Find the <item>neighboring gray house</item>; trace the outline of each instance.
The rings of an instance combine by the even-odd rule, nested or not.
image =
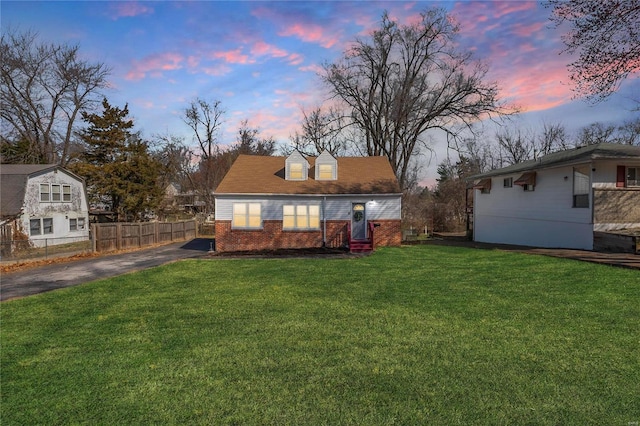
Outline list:
[[[85,185],[83,179],[57,165],[17,165],[1,164],[0,169],[0,225],[6,228],[11,225],[14,235],[17,231],[28,236],[30,241],[36,246],[44,245],[45,241],[49,245],[59,244],[89,239],[88,206]]]
[[[636,229],[640,229],[640,146],[602,143],[553,153],[539,158],[470,177],[474,182],[473,235],[474,241],[557,248],[594,249],[594,233]]]

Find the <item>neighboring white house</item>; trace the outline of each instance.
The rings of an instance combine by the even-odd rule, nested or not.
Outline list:
[[[640,147],[626,145],[602,143],[554,153],[529,161],[470,177],[474,181],[473,236],[474,241],[555,248],[571,248],[592,250],[594,246],[594,231],[609,231],[640,228]]]
[[[319,157],[306,157],[296,151],[286,157],[240,155],[215,191],[216,251],[272,250],[285,248],[348,247],[353,251],[368,251],[377,245],[401,245],[401,190],[388,160],[383,157],[334,157],[325,151]]]
[[[46,244],[53,245],[89,239],[88,206],[84,180],[74,174],[57,165],[17,165],[1,164],[0,169],[0,224],[13,226],[15,230],[27,235],[34,245],[39,246]]]

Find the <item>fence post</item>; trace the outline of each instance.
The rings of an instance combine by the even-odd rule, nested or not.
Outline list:
[[[141,248],[142,246],[142,224],[140,221],[138,224],[138,248]]]
[[[155,241],[154,242],[155,244],[159,244],[160,242],[160,232],[159,227],[160,229],[160,224],[157,220],[155,223],[154,221],[154,237]]]
[[[117,222],[119,223],[116,223],[116,248],[117,250],[121,250],[122,244],[122,232],[121,223]]]
[[[98,238],[97,234],[98,230],[97,224],[93,223],[91,224],[90,225],[90,233],[92,252],[96,253],[97,249],[97,242]]]

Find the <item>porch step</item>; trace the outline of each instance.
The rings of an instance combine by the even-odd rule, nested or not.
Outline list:
[[[372,242],[367,240],[361,241],[356,241],[352,240],[349,244],[350,252],[353,253],[363,253],[372,252],[373,250],[373,246]]]

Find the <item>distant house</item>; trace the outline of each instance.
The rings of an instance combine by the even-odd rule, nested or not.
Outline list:
[[[626,145],[602,143],[549,154],[538,159],[525,162],[471,177],[474,183],[473,235],[474,241],[556,248],[594,249],[594,232],[640,228],[640,147]]]
[[[343,157],[335,158],[326,151],[317,157],[306,157],[296,151],[286,157],[240,155],[215,191],[216,251],[272,250],[285,248],[348,247],[353,251],[368,251],[379,245],[401,245],[401,191],[388,160],[383,157]]]
[[[13,231],[27,235],[34,245],[38,246],[46,244],[53,245],[89,239],[88,206],[84,182],[81,178],[59,166],[53,165],[17,165],[1,164],[0,169],[0,224],[13,227]]]

